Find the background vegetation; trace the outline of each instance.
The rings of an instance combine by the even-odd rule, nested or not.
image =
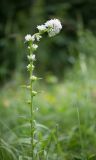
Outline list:
[[[1,84],[0,93],[0,160],[12,160],[17,159],[22,160],[21,153],[27,151],[28,147],[23,144],[24,142],[28,143],[28,139],[24,136],[29,134],[27,121],[24,119],[25,115],[29,116],[29,109],[26,105],[26,101],[28,94],[24,88],[23,90],[21,86],[27,81],[26,63],[27,65],[26,56],[26,50],[24,42],[24,36],[29,33],[33,34],[36,30],[36,26],[43,23],[47,20],[53,18],[58,18],[62,21],[63,28],[60,34],[55,37],[50,39],[45,35],[44,39],[40,42],[38,52],[37,50],[36,72],[39,76],[45,78],[35,86],[38,90],[42,90],[42,93],[35,98],[34,104],[36,111],[35,115],[38,122],[42,124],[38,132],[43,133],[38,136],[44,139],[43,143],[39,147],[43,148],[45,145],[45,151],[47,150],[49,160],[96,160],[96,123],[95,125],[96,117],[96,76],[95,72],[96,64],[96,0],[68,0],[70,1],[62,0],[18,0],[1,0],[0,3],[0,86]],[[42,160],[45,159],[40,154]],[[25,160],[29,158],[27,157],[23,158]],[[44,152],[45,156],[46,152]]]

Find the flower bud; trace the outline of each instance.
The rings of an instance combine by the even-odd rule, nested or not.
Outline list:
[[[30,89],[32,87],[29,85],[25,87],[28,89]]]
[[[36,36],[36,40],[39,41],[41,41],[39,40],[43,37],[39,34],[41,33],[38,33],[34,36]]]
[[[34,65],[30,66],[32,67],[32,70],[34,70]]]
[[[25,41],[28,42],[32,40],[32,38],[30,34],[27,34],[25,37]]]
[[[32,46],[33,51],[34,49],[35,51],[38,47],[38,45],[34,44]]]
[[[31,61],[35,61],[35,54],[30,54],[32,55],[28,55],[27,58]]]
[[[32,76],[29,78],[33,81],[36,81],[37,79],[37,77],[36,76]]]
[[[32,91],[32,96],[36,96],[37,94],[37,92],[36,91]]]
[[[31,101],[29,100],[28,99],[27,104],[31,104]]]
[[[31,67],[31,65],[29,63],[27,66],[27,70],[30,71]]]

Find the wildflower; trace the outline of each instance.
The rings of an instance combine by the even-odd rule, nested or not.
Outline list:
[[[35,35],[34,35],[31,37],[32,41],[35,41]]]
[[[42,79],[40,78],[39,78],[33,75],[35,65],[34,67],[35,54],[34,56],[33,52],[38,48],[38,45],[33,41],[39,41],[42,37],[43,33],[47,32],[49,36],[50,37],[54,36],[59,33],[62,28],[61,22],[57,19],[52,19],[54,20],[47,21],[45,24],[37,26],[38,32],[31,36],[32,35],[28,34],[25,37],[25,42],[27,42],[27,44],[29,55],[28,53],[27,57],[29,61],[29,64],[27,65],[27,69],[29,73],[29,79],[30,79],[28,84],[27,86],[25,85],[26,88],[29,89],[30,93],[30,98],[27,102],[30,106],[30,113],[31,111],[30,117],[31,115],[30,120],[30,137],[31,135],[30,139],[31,149],[32,152],[30,156],[31,156],[33,160],[35,156],[34,137],[35,139],[34,134],[35,136],[35,127],[36,123],[34,119],[34,114],[33,99],[39,92],[33,90],[33,83],[37,80]]]
[[[38,25],[37,28],[39,31],[45,31],[46,30],[46,26],[44,25]]]
[[[29,60],[34,61],[35,61],[35,54],[32,54],[27,56]]]
[[[38,45],[34,44],[33,43],[32,47],[35,51],[38,47]]]
[[[33,64],[32,64],[31,68],[32,66],[32,70],[34,70],[34,68],[35,68]]]
[[[33,75],[34,76],[32,76],[29,78],[33,81],[36,81],[37,79],[37,77]]]
[[[37,92],[36,91],[32,91],[32,96],[36,96],[37,94]]]
[[[29,63],[27,66],[27,70],[29,71],[31,67],[31,65]]]
[[[55,35],[59,33],[62,28],[61,22],[57,19],[52,19],[48,21],[45,23],[46,28],[48,28],[48,33],[49,37],[55,36]]]
[[[32,39],[31,35],[29,34],[28,33],[25,37],[26,42],[27,41],[31,41]]]
[[[38,41],[43,37],[39,34],[34,35],[36,36],[36,40]]]
[[[36,40],[35,39],[34,35],[32,36],[29,34],[28,33],[25,37],[25,41],[27,42],[32,41]]]

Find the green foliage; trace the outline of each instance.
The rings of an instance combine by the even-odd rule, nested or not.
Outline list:
[[[40,83],[39,86],[36,84],[39,89],[41,88],[45,91],[34,99],[34,113],[39,124],[36,121],[36,135],[35,139],[39,141],[34,141],[38,149],[34,151],[36,155],[35,159],[37,160],[41,158],[43,160],[49,159],[51,160],[55,160],[59,159],[60,160],[64,159],[68,160],[72,159],[73,160],[83,160],[85,155],[87,160],[94,159],[96,158],[96,143],[95,126],[96,108],[95,110],[96,88],[96,81],[95,83],[96,75],[92,73],[96,64],[92,65],[88,63],[87,65],[86,61],[82,61],[80,57],[77,64],[71,72],[67,73],[64,83],[47,84],[47,85]],[[18,83],[22,84],[24,80],[17,77],[21,75],[17,75],[9,84],[4,87],[0,94],[0,128],[0,149],[1,147],[0,154],[1,157],[2,155],[4,160],[23,159],[30,159],[30,138],[28,138],[30,134],[29,111],[26,104],[23,99],[27,100],[28,94],[25,89],[18,88]],[[84,147],[82,151],[81,145],[80,134],[79,129],[81,130]],[[78,124],[78,120],[77,109],[79,110],[80,118],[80,127]],[[81,63],[85,64],[87,69],[83,71]],[[3,144],[4,148],[1,148]],[[25,157],[27,153],[28,157]]]

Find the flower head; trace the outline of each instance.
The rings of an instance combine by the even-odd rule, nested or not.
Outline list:
[[[34,44],[33,43],[32,47],[35,51],[38,47],[38,45]]]
[[[37,28],[39,31],[45,31],[46,30],[46,26],[44,25],[38,25]]]
[[[57,19],[52,19],[48,21],[45,23],[46,28],[48,28],[48,33],[49,37],[55,36],[55,35],[59,33],[62,28],[61,22]]]
[[[29,78],[33,81],[36,81],[37,79],[37,77],[33,75],[34,76],[32,76]]]
[[[32,41],[35,41],[35,36],[33,36],[35,35],[31,36]]]
[[[32,54],[27,56],[30,61],[35,61],[35,54]]]
[[[34,35],[36,36],[36,40],[39,41],[41,41],[39,40],[43,37],[39,34]]]
[[[49,37],[55,36],[55,35],[59,33],[62,28],[62,26],[60,20],[56,19],[52,19],[48,21],[45,23],[45,24],[37,26],[37,28],[41,34],[43,32],[48,32]]]
[[[32,35],[28,34],[25,36],[25,40],[27,41],[30,41],[31,40],[31,36]]]
[[[35,39],[35,37],[30,35],[31,34],[27,34],[25,37],[25,41],[27,42],[36,40]]]

